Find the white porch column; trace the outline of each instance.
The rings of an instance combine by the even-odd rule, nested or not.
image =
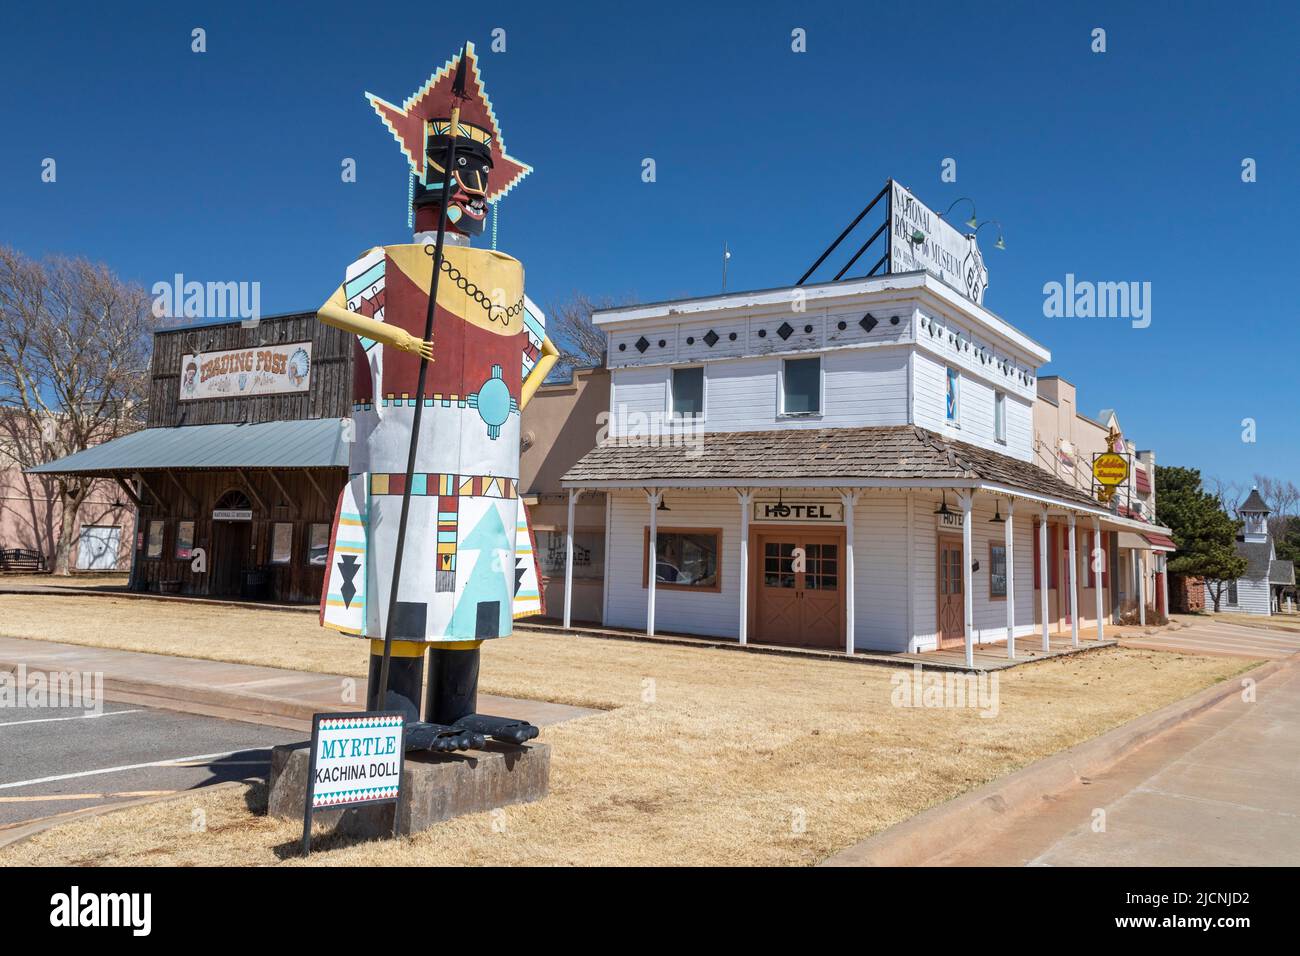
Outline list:
[[[1146,557],[1147,551],[1134,549],[1134,565],[1137,570],[1138,578],[1137,592],[1139,609],[1139,625],[1145,626],[1146,622],[1145,608],[1146,604]]]
[[[655,632],[655,609],[657,566],[657,510],[662,498],[662,493],[657,490],[648,490],[646,493],[649,506],[649,523],[647,569],[647,603],[646,630],[647,636],[653,636]]]
[[[1093,543],[1093,552],[1089,558],[1095,586],[1095,605],[1097,625],[1097,638],[1099,642],[1104,640],[1103,586],[1104,574],[1106,569],[1102,544],[1100,519],[1094,516],[1093,521],[1094,536]]]
[[[840,496],[844,510],[845,532],[844,574],[845,598],[845,653],[851,656],[855,649],[855,613],[854,514],[858,493],[854,492],[842,492]]]
[[[973,521],[973,493],[966,493],[959,496],[963,517],[962,550],[963,570],[964,629],[966,667],[973,669],[974,626],[973,621],[973,573],[971,563],[973,559],[972,531]]]
[[[1068,549],[1070,600],[1071,629],[1072,643],[1074,647],[1079,647],[1078,592],[1078,578],[1076,536],[1076,517],[1072,511],[1068,516]]]
[[[1048,617],[1049,613],[1049,602],[1048,593],[1049,587],[1048,564],[1048,510],[1043,508],[1040,515],[1039,540],[1040,617],[1041,623],[1042,651],[1046,653],[1050,651],[1050,642]]]
[[[1007,511],[1004,530],[1005,534],[1006,568],[1007,642],[1008,658],[1014,660],[1015,656],[1015,600],[1014,555],[1013,551],[1014,533],[1013,526],[1014,500],[1009,498],[1006,503]]]
[[[1161,604],[1163,605],[1163,612],[1168,620],[1171,613],[1168,594],[1167,557],[1167,553],[1161,558],[1160,583]]]
[[[565,588],[564,600],[563,627],[567,630],[571,625],[572,590],[573,584],[574,534],[575,512],[575,506],[579,491],[575,489],[570,489],[567,508],[566,541]]]
[[[738,636],[740,645],[745,645],[747,641],[748,608],[749,596],[749,531],[751,506],[753,495],[751,491],[735,489],[741,513],[740,517],[739,594]]]

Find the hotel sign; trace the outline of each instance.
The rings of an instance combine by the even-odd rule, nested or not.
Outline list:
[[[312,363],[312,342],[299,342],[183,355],[181,360],[180,401],[302,392],[308,390]]]
[[[951,511],[947,514],[940,514],[936,515],[936,525],[939,530],[947,530],[960,531],[964,529],[964,512],[960,511]]]
[[[974,236],[963,234],[922,203],[905,186],[890,180],[890,254],[889,273],[925,271],[946,282],[963,293],[974,302],[982,304],[988,281],[988,273]]]
[[[782,498],[755,500],[753,504],[753,517],[755,521],[770,522],[805,523],[843,523],[843,503],[838,501],[794,499],[788,500]]]

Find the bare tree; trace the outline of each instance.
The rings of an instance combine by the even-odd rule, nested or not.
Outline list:
[[[1285,537],[1291,519],[1297,515],[1297,506],[1300,506],[1300,490],[1291,480],[1277,479],[1257,473],[1254,477],[1255,486],[1270,509],[1269,530],[1276,541]]]
[[[593,324],[592,312],[627,304],[608,298],[593,299],[584,293],[575,291],[567,299],[549,304],[547,312],[548,333],[562,353],[558,365],[568,370],[604,365],[607,342],[605,333]]]
[[[1235,516],[1237,507],[1245,497],[1246,493],[1241,482],[1231,481],[1216,477],[1209,477],[1204,480],[1204,488],[1218,500],[1221,509],[1230,516]]]
[[[10,248],[0,246],[0,426],[3,442],[0,454],[23,469],[76,453],[139,428],[147,392],[151,333],[155,324],[146,290],[122,281],[104,265],[60,256],[37,262]],[[59,531],[54,548],[54,573],[69,574],[72,533],[79,511],[96,479],[76,476],[56,476],[47,483],[51,504],[60,505]]]

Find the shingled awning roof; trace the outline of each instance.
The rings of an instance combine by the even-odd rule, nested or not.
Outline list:
[[[964,442],[950,441],[917,426],[788,429],[765,431],[704,433],[694,448],[678,444],[609,443],[596,448],[579,460],[561,479],[567,487],[665,482],[748,484],[746,480],[795,484],[802,480],[844,480],[847,485],[871,479],[905,488],[908,482],[961,486],[974,482],[997,484],[1096,511],[1104,509],[1096,500],[1035,465]]]
[[[1269,575],[1269,583],[1273,585],[1294,586],[1296,582],[1294,563],[1289,560],[1274,559],[1270,562]]]

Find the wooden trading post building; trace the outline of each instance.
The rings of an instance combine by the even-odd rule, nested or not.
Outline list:
[[[355,337],[321,323],[309,312],[269,317],[248,328],[236,322],[164,329],[155,334],[146,429],[33,469],[34,473],[94,475],[114,479],[138,509],[130,582],[131,590],[292,602],[317,602],[326,568],[330,528],[339,494],[346,479]]]

